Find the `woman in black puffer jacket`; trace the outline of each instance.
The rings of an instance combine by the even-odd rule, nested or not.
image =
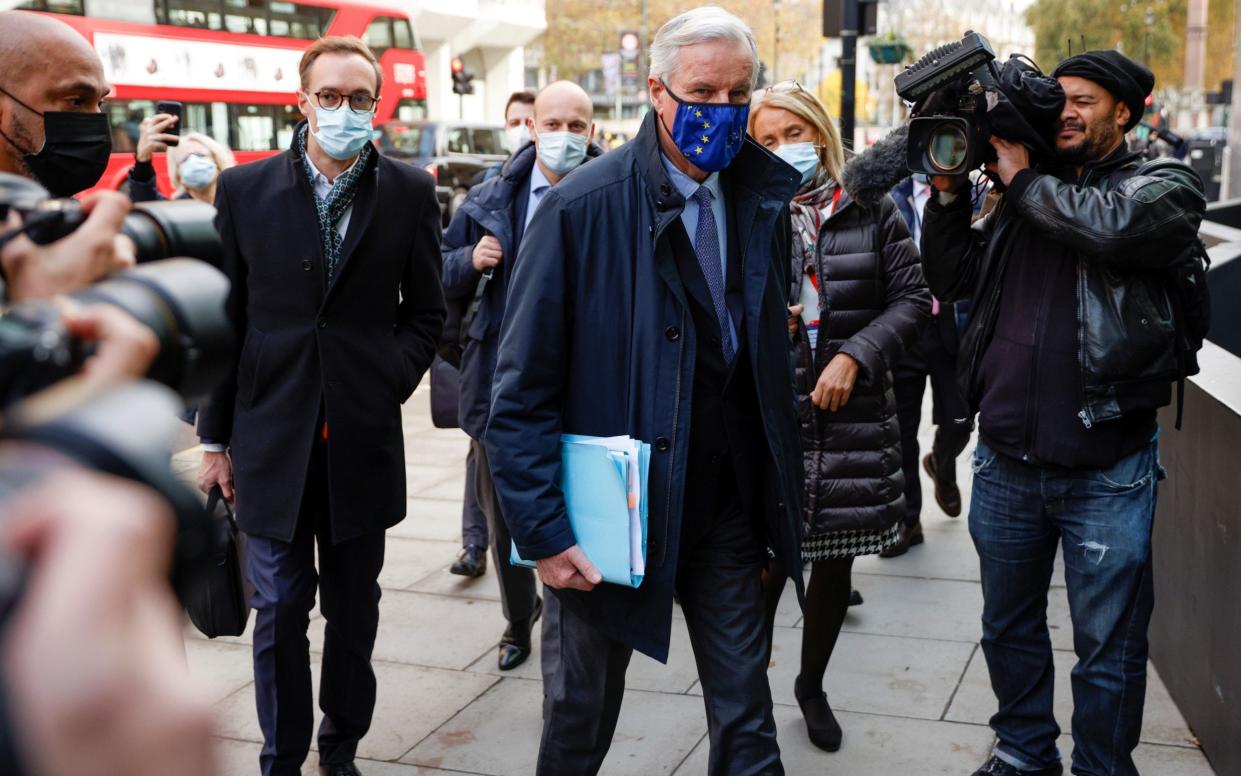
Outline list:
[[[812,743],[831,752],[839,748],[842,735],[821,686],[847,608],[852,564],[855,556],[877,553],[898,542],[905,509],[900,430],[897,422],[892,372],[929,317],[931,301],[915,248],[904,222],[889,195],[864,205],[842,189],[842,154],[838,135],[818,98],[787,81],[758,94],[750,112],[750,134],[803,173],[803,184],[791,206],[794,234],[790,294],[790,328],[805,465],[803,560],[813,564],[806,594],[800,673],[794,687]],[[767,595],[769,635],[785,577],[781,569],[770,569],[767,578],[775,581]]]

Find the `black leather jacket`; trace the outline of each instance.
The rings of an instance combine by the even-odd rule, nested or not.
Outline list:
[[[975,304],[960,345],[959,376],[974,415],[979,405],[978,368],[995,326],[1004,274],[1015,241],[1004,239],[1019,218],[1034,226],[1036,238],[1058,241],[1075,253],[1077,264],[1079,368],[1085,402],[1077,415],[1087,428],[1133,411],[1158,408],[1171,402],[1171,382],[1176,378],[1175,333],[1166,270],[1193,244],[1206,207],[1199,175],[1182,162],[1163,159],[1146,162],[1123,147],[1102,161],[1086,165],[1078,182],[1066,182],[1062,177],[1025,170],[1017,174],[995,210],[971,225],[968,197],[962,195],[946,206],[933,197],[926,208],[921,247],[926,278],[933,293],[944,302],[972,297]],[[1021,250],[1038,250],[1026,243]]]

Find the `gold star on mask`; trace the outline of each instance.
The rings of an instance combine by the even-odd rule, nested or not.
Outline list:
[[[695,117],[697,118],[701,118],[702,116],[702,111],[700,110],[696,110],[695,113]]]
[[[704,152],[701,146],[699,146],[695,148],[695,153],[700,155]]]
[[[711,127],[710,122],[704,120],[703,125],[703,129],[708,129]]]
[[[702,141],[704,144],[709,142],[709,136],[705,135],[702,136]]]

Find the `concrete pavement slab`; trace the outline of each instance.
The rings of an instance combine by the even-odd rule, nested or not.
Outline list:
[[[1148,680],[1141,741],[1153,744],[1192,747],[1191,739],[1193,735],[1154,668],[1150,666],[1148,670]],[[980,648],[973,657],[945,719],[986,725],[996,708],[996,700],[992,692],[983,654]],[[1070,671],[1076,662],[1074,653],[1058,650],[1053,652],[1055,678],[1054,713],[1063,730],[1068,731],[1073,711]]]
[[[376,662],[375,666],[378,688],[377,701],[371,729],[359,746],[359,756],[379,760],[395,760],[486,691],[497,679],[485,675]],[[253,684],[235,693],[216,706],[217,728],[221,736],[238,740],[262,742],[256,715]],[[312,661],[312,680],[317,698],[320,670],[319,659]],[[315,703],[315,731],[323,715]]]
[[[462,503],[460,493],[456,500],[431,500],[414,497],[408,499],[405,519],[387,531],[387,535],[402,538],[460,542],[462,532],[461,527]],[[455,557],[455,553],[451,553],[449,560]]]
[[[844,712],[837,716],[844,732],[842,750],[830,754],[814,747],[808,740],[800,710],[787,706],[775,706],[778,739],[785,771],[792,776],[809,776],[813,774],[838,774],[842,776],[963,776],[982,763],[990,749],[992,740],[989,729],[971,725]],[[707,772],[708,745],[704,740],[675,772],[676,776],[699,776]]]
[[[534,772],[541,729],[542,684],[524,679],[506,678],[407,754],[400,761],[434,767],[499,776],[524,776]],[[607,776],[645,776],[670,773],[689,753],[704,735],[707,727],[700,699],[689,696],[627,690],[615,737],[601,773]]]
[[[936,720],[941,718],[966,668],[973,646],[968,643],[849,633],[841,633],[823,685],[833,709]],[[777,627],[769,675],[774,703],[797,707],[792,687],[799,671],[802,630]]]
[[[408,588],[435,572],[448,567],[459,550],[459,543],[452,541],[437,541],[421,539],[409,539],[388,535],[385,546],[384,565],[379,577],[380,588],[398,590]]]
[[[253,674],[251,658],[252,649],[247,645],[200,639],[185,639],[185,646],[190,675],[207,692],[211,703],[217,703],[253,681]]]

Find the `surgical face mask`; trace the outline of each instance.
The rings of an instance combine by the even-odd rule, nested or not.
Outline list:
[[[344,105],[334,110],[328,110],[316,106],[315,111],[317,129],[314,133],[314,137],[320,147],[328,156],[339,161],[349,160],[356,156],[365,144],[371,141],[374,135],[372,123],[374,116],[373,111],[358,113]]]
[[[4,139],[23,153],[23,162],[39,182],[54,196],[63,197],[72,196],[92,187],[99,181],[107,167],[112,147],[111,134],[107,117],[104,113],[51,112],[39,112],[4,90],[0,90],[17,104],[44,119],[44,145],[37,153],[26,151],[5,133]]]
[[[536,139],[538,156],[545,166],[557,175],[564,175],[578,167],[586,159],[587,138],[582,135],[566,131],[557,132],[539,132]]]
[[[673,125],[669,131],[673,140],[686,159],[698,168],[708,172],[723,170],[730,164],[744,145],[749,111],[749,103],[740,104],[724,103],[694,103],[685,101],[678,97],[662,81],[665,91],[678,105]]]
[[[505,132],[510,153],[515,153],[525,145],[531,138],[527,125],[524,122],[512,127],[507,128]]]
[[[800,185],[804,185],[812,179],[820,164],[819,155],[813,143],[809,142],[784,143],[775,150],[774,154],[793,167],[801,174]]]
[[[207,188],[215,179],[218,173],[216,165],[209,159],[199,155],[193,154],[188,156],[180,163],[179,174],[181,182],[190,189],[201,190]]]

